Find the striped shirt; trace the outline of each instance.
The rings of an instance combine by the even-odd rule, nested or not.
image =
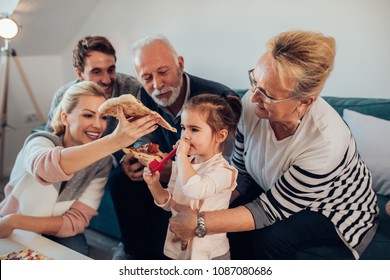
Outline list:
[[[238,128],[232,163],[240,172],[241,176],[246,176],[254,180],[264,191],[257,200],[246,205],[253,215],[257,229],[270,225],[279,220],[286,219],[295,213],[304,210],[309,210],[321,213],[333,223],[338,234],[354,255],[357,260],[370,242],[377,229],[376,217],[378,216],[377,198],[372,188],[372,177],[367,167],[361,159],[357,149],[355,141],[349,129],[337,112],[321,98],[317,99],[306,113],[294,135],[279,141],[276,138],[268,120],[259,118],[255,115],[254,110],[256,105],[250,102],[250,92],[243,97],[243,113]],[[245,192],[245,183],[236,188],[241,192]]]

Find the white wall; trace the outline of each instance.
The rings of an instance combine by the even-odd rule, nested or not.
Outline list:
[[[247,70],[253,67],[265,48],[265,43],[271,36],[290,29],[305,29],[323,32],[334,37],[337,42],[337,52],[335,69],[324,90],[323,95],[354,97],[377,97],[390,98],[388,83],[390,71],[390,0],[293,0],[142,0],[102,0],[95,7],[78,32],[62,50],[58,50],[59,56],[23,57],[21,61],[44,114],[47,114],[53,93],[61,84],[75,78],[71,62],[73,45],[84,35],[100,35],[107,36],[116,48],[118,60],[117,67],[120,72],[132,74],[129,50],[133,42],[142,37],[158,33],[165,34],[171,41],[179,53],[184,56],[186,71],[192,74],[219,81],[235,89],[248,87]],[[8,129],[6,141],[5,168],[10,172],[17,153],[30,130],[36,124],[25,124],[24,114],[33,110],[21,83],[17,78],[17,73],[12,72],[11,77],[11,91],[17,92],[9,97],[9,122],[15,129]],[[67,27],[58,27],[58,32]]]
[[[184,56],[186,70],[193,74],[222,82],[233,88],[248,88],[247,70],[254,66],[258,58],[264,50],[265,42],[272,36],[280,32],[292,29],[307,29],[321,32],[335,37],[337,44],[337,53],[335,69],[323,93],[325,95],[367,97],[390,97],[387,82],[390,72],[390,54],[388,50],[390,43],[390,0],[330,0],[326,1],[318,0],[185,0],[120,0],[106,1],[102,0],[94,9],[87,21],[63,54],[68,56],[75,42],[84,35],[105,35],[111,40],[118,53],[118,70],[127,73],[133,73],[130,61],[129,49],[133,42],[142,37],[157,33],[163,33],[171,40],[178,52]],[[69,64],[64,73],[69,80],[74,74]]]
[[[34,96],[45,119],[47,116],[54,90],[60,86],[63,82],[62,61],[60,56],[18,57],[17,58],[21,66],[20,71],[14,58],[10,58],[9,71],[9,83],[7,109],[7,125],[5,129],[5,141],[4,164],[3,174],[8,175],[11,171],[18,152],[22,146],[25,139],[31,132],[31,129],[39,125],[40,121],[27,121],[27,115],[37,113],[31,100],[22,77],[25,76],[28,84],[31,88]]]

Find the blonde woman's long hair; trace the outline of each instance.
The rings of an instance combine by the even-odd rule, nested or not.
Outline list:
[[[104,92],[99,85],[93,82],[89,81],[82,81],[75,84],[68,88],[64,94],[58,106],[57,107],[51,123],[53,130],[56,135],[63,135],[65,132],[65,126],[61,119],[61,115],[63,111],[68,114],[72,112],[77,105],[81,96],[101,96],[105,98]]]

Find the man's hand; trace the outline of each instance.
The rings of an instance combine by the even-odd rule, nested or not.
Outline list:
[[[194,235],[194,231],[196,227],[197,223],[197,212],[189,207],[184,205],[178,204],[171,199],[171,207],[178,212],[176,215],[170,218],[169,227],[170,231],[174,233],[177,237],[183,241],[187,241],[192,239]]]
[[[142,181],[143,179],[143,173],[144,165],[143,165],[136,159],[135,159],[133,154],[129,153],[124,156],[122,163],[122,168],[128,177],[133,181]]]

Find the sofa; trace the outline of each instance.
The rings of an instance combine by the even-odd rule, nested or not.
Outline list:
[[[390,145],[379,145],[386,142],[385,136],[390,133],[390,99],[368,98],[353,98],[331,97],[327,96],[323,98],[342,116],[347,112],[349,115],[347,122],[355,136],[359,151],[363,159],[367,164],[373,174],[374,188],[377,193],[379,209],[380,209],[379,220],[379,228],[371,243],[360,258],[365,260],[374,259],[390,259],[390,216],[385,213],[385,203],[390,200]],[[98,211],[99,215],[93,218],[89,227],[97,231],[119,240],[120,236],[119,228],[112,200],[109,191],[106,190],[102,201]],[[298,259],[334,259],[338,260],[345,259],[353,259],[352,255],[349,251],[342,247],[319,247],[305,250],[298,253]],[[241,96],[247,91],[245,90],[237,90],[236,92]],[[377,168],[377,160],[381,158],[381,166]],[[367,130],[374,130],[366,133],[364,129],[362,129],[365,125]],[[375,125],[378,121],[383,123],[378,127]],[[356,114],[363,119],[354,118]],[[376,156],[372,159],[370,158],[371,154]],[[373,142],[380,140],[378,145]],[[367,122],[365,118],[370,118]],[[375,149],[377,151],[369,151]]]

